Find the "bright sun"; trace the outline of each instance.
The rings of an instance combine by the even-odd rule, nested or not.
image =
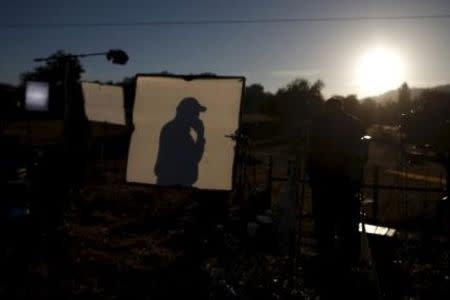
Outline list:
[[[356,82],[361,93],[365,96],[374,96],[395,88],[399,87],[405,79],[404,69],[404,65],[400,57],[394,52],[388,49],[379,47],[370,50],[361,57],[357,65],[356,72]]]

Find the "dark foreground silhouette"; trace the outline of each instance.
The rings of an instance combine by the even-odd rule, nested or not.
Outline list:
[[[320,290],[322,298],[329,299],[337,296],[336,294],[346,295],[352,288],[352,267],[356,266],[359,255],[359,234],[358,230],[360,205],[357,195],[359,188],[364,157],[362,138],[364,131],[358,119],[345,113],[342,109],[342,102],[336,98],[332,98],[325,103],[323,111],[313,122],[311,136],[311,152],[309,164],[309,174],[311,183],[313,211],[318,242],[321,274]]]

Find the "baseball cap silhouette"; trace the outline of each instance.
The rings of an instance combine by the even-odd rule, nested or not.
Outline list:
[[[206,111],[206,107],[201,105],[197,99],[192,97],[186,97],[181,100],[177,107],[177,112],[181,113],[200,112],[204,112]]]

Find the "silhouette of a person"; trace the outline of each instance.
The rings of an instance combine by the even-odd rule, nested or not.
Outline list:
[[[359,240],[359,221],[360,205],[357,196],[361,179],[362,167],[367,157],[365,144],[362,140],[364,129],[359,120],[343,111],[341,99],[335,97],[326,102],[321,113],[312,121],[310,152],[308,163],[308,173],[311,185],[313,210],[319,254],[320,271],[321,273],[319,286],[322,299],[335,298],[337,293],[350,290],[352,267],[358,262],[360,245]],[[337,243],[334,237],[338,238]]]
[[[202,106],[196,98],[188,97],[181,100],[177,107],[175,118],[165,124],[161,130],[159,144],[158,156],[154,168],[154,172],[157,177],[157,184],[168,186],[172,185],[191,186],[198,180],[198,165],[202,158],[205,146],[204,125],[202,121],[199,117],[201,112],[206,112],[206,107]],[[191,135],[191,131],[195,132],[195,138]]]
[[[447,200],[450,199],[450,121],[446,120],[443,124],[441,124],[438,132],[436,135],[434,143],[435,145],[437,155],[442,163],[445,169],[446,173],[446,192]],[[437,219],[441,222],[445,222],[450,214],[450,208],[449,201],[440,201],[439,205],[443,208],[438,210],[438,217]],[[447,221],[447,232],[449,232],[450,227],[450,223]]]

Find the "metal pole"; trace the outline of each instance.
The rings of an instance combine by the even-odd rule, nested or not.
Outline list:
[[[69,83],[69,77],[70,63],[68,58],[66,57],[64,60],[64,81],[63,85],[64,91],[64,125],[65,129],[67,129],[69,116],[69,91],[68,87]],[[67,131],[66,133],[66,140],[67,138]]]
[[[374,173],[373,192],[373,217],[376,223],[377,222],[378,222],[379,202],[379,171],[380,169],[378,165],[376,165],[374,169]]]
[[[271,208],[272,206],[272,193],[273,167],[273,160],[272,156],[269,156],[268,172],[267,179],[267,188],[268,196],[267,194],[269,205]]]
[[[81,58],[93,56],[103,56],[108,54],[108,52],[95,52],[95,53],[77,54],[64,55],[64,58],[68,59],[69,58]],[[46,62],[57,59],[57,58],[53,57],[49,56],[51,57],[41,58],[36,58],[32,61],[37,62]]]
[[[79,58],[94,56],[103,56],[108,54],[108,52],[95,52],[97,53],[93,53],[81,54],[71,55],[71,57],[81,57]]]

